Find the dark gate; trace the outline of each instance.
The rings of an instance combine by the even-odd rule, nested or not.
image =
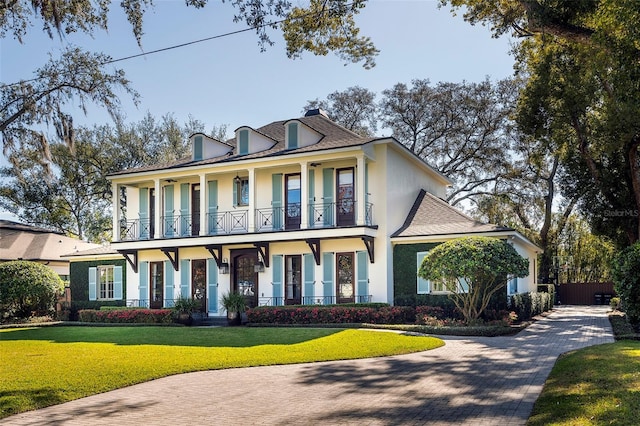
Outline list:
[[[608,305],[611,298],[615,296],[615,293],[612,282],[605,282],[603,283],[564,283],[559,285],[557,299],[561,304],[574,305]]]

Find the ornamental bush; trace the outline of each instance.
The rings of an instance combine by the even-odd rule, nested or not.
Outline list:
[[[0,309],[7,318],[28,318],[32,316],[42,316],[49,315],[54,312],[57,299],[62,293],[64,289],[64,283],[56,273],[46,266],[35,262],[25,261],[11,261],[0,264]]]
[[[612,275],[615,290],[621,301],[621,306],[626,313],[629,320],[632,324],[640,324],[640,242],[628,247],[615,256],[612,267]]]

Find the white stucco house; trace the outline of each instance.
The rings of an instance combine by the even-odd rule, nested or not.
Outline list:
[[[233,140],[219,141],[202,134],[191,135],[192,156],[169,164],[125,170],[110,176],[114,196],[113,239],[109,256],[120,255],[126,259],[106,285],[115,289],[107,293],[132,305],[155,308],[170,306],[178,296],[199,298],[209,316],[221,315],[220,296],[227,291],[242,291],[250,306],[267,305],[393,302],[398,292],[438,292],[415,276],[422,255],[435,244],[460,235],[488,235],[509,240],[531,264],[530,276],[510,284],[509,292],[536,291],[535,261],[538,248],[512,229],[475,222],[443,201],[451,182],[393,138],[363,138],[329,120],[321,110],[311,110],[303,117],[270,123],[261,127],[239,126]],[[99,284],[100,264],[88,267],[89,298],[98,296],[90,287]],[[83,262],[81,253],[70,260]],[[87,259],[99,261],[94,252]],[[119,203],[124,195],[126,206]]]

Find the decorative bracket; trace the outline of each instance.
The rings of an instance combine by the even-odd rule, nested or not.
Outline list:
[[[206,245],[205,247],[210,253],[216,262],[216,263],[219,269],[221,267],[222,259],[222,245]]]
[[[171,262],[173,266],[175,271],[179,271],[179,262],[178,249],[177,247],[174,247],[170,248],[161,248],[161,250]]]
[[[370,263],[374,263],[374,238],[369,236],[363,236],[362,239],[368,252]]]
[[[318,266],[320,265],[320,239],[308,239],[304,241],[309,245],[309,246],[314,256],[315,261]]]
[[[258,250],[262,258],[263,264],[264,262],[265,267],[269,267],[269,243],[267,242],[262,242],[260,243],[254,243],[254,245]]]
[[[136,273],[138,272],[138,251],[136,250],[118,250],[118,251],[126,260],[132,268],[135,274]]]

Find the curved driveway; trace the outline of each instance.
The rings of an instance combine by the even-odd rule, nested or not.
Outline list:
[[[242,424],[247,425],[342,425],[346,424],[359,425],[521,425],[525,423],[552,367],[560,354],[587,346],[613,342],[606,306],[591,307],[561,306],[515,336],[486,338],[479,337],[445,338],[446,346],[434,350],[406,355],[370,359],[234,369],[192,373],[169,377],[11,417],[0,423],[14,425],[103,425],[120,426],[205,424],[210,425]]]

